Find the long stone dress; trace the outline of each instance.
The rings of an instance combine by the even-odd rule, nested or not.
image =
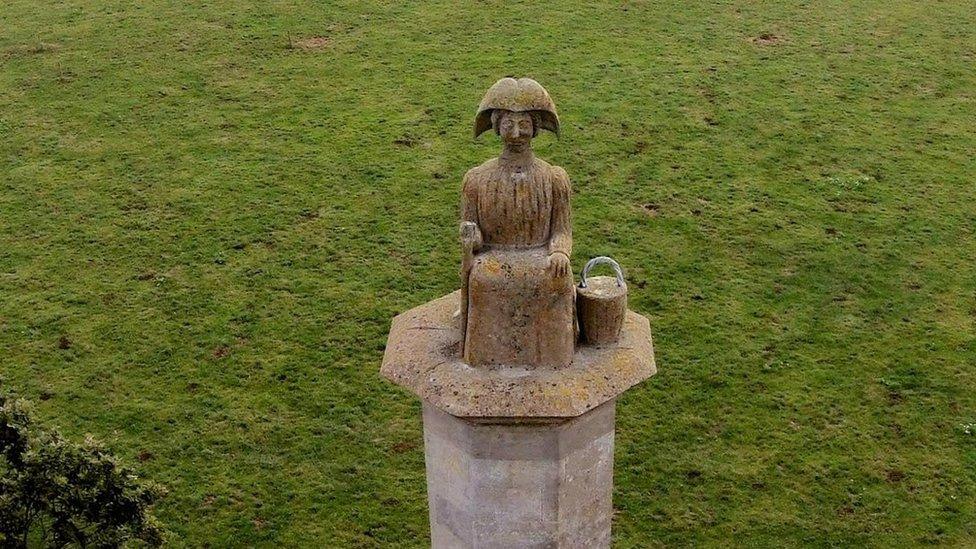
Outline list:
[[[475,257],[468,279],[468,304],[464,351],[465,362],[473,366],[503,365],[517,367],[566,366],[572,361],[575,343],[574,308],[575,290],[571,273],[560,277],[554,276],[548,265],[548,256],[554,252],[571,253],[572,239],[570,216],[570,182],[565,170],[537,159],[523,172],[502,164],[493,159],[469,171],[464,178],[462,197],[462,220],[477,223],[483,244]]]

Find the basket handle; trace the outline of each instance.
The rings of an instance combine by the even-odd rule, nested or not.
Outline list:
[[[579,287],[582,288],[587,288],[587,277],[591,269],[598,264],[607,264],[611,266],[615,273],[617,285],[619,287],[623,287],[625,283],[622,270],[619,264],[613,259],[607,256],[599,256],[591,259],[586,263],[582,271]]]

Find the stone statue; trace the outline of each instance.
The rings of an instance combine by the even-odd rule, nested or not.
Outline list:
[[[649,320],[627,308],[627,289],[620,266],[605,256],[594,258],[582,268],[580,286],[575,288],[571,271],[570,181],[564,170],[535,157],[529,144],[541,129],[558,133],[559,121],[554,104],[544,88],[529,78],[504,78],[490,88],[476,111],[475,137],[492,127],[504,144],[500,156],[468,171],[463,180],[460,229],[462,248],[461,289],[405,311],[393,319],[381,370],[383,376],[420,397],[423,402],[424,443],[432,548],[508,547],[609,548],[611,539],[615,404],[617,396],[656,372]],[[616,277],[587,277],[592,266],[608,262],[616,271]]]
[[[534,156],[530,141],[543,129],[558,134],[559,122],[555,106],[545,88],[530,78],[504,78],[492,85],[481,102],[475,119],[475,137],[491,128],[502,138],[503,150],[498,157],[468,171],[464,177],[461,203],[462,279],[460,321],[464,362],[473,366],[564,367],[572,363],[576,339],[574,305],[575,293],[570,264],[572,233],[570,218],[570,182],[566,171]]]

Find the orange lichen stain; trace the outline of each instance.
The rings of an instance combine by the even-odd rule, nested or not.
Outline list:
[[[482,265],[484,270],[493,275],[499,274],[501,270],[501,264],[496,258],[492,257],[487,257]]]
[[[628,359],[628,357],[623,353],[618,352],[611,355],[610,360],[612,364],[612,371],[618,371],[627,370],[632,369],[633,361]]]

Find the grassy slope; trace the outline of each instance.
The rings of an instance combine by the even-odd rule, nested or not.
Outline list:
[[[427,540],[419,404],[376,376],[391,315],[456,288],[455,220],[460,175],[498,150],[495,138],[469,139],[472,111],[485,88],[502,74],[532,75],[550,89],[565,121],[563,139],[540,138],[537,152],[568,170],[575,183],[576,270],[587,257],[608,252],[630,269],[632,307],[652,318],[661,373],[619,402],[614,536],[620,547],[732,542],[753,545],[964,543],[976,537],[976,438],[963,425],[976,422],[976,247],[975,235],[976,3],[895,1],[738,3],[621,2],[583,8],[576,2],[525,3],[267,2],[248,8],[233,2],[61,2],[5,1],[0,17],[0,373],[38,403],[40,413],[75,436],[90,431],[106,441],[173,492],[159,511],[182,545],[422,545]],[[309,37],[326,37],[314,50],[294,47]]]

